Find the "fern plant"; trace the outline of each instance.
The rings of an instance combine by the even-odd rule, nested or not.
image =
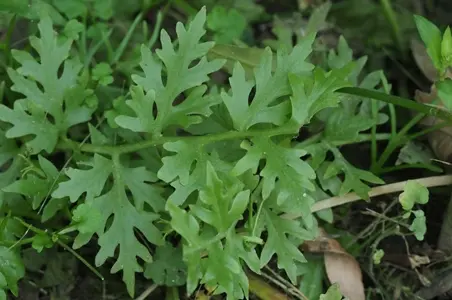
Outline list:
[[[158,283],[169,286],[186,285],[189,295],[201,284],[213,288],[216,294],[226,293],[228,299],[248,298],[247,269],[257,273],[273,259],[294,283],[297,277],[297,265],[306,261],[298,245],[317,236],[318,218],[332,222],[331,209],[312,214],[310,207],[328,193],[343,194],[352,191],[367,199],[368,183],[382,183],[381,179],[350,164],[340,152],[340,145],[359,142],[370,138],[359,133],[388,120],[378,107],[374,111],[363,98],[348,96],[347,100],[337,90],[350,85],[376,89],[384,80],[380,73],[371,74],[362,81],[357,80],[366,58],[354,62],[344,39],[338,53],[330,52],[328,71],[309,63],[315,34],[311,34],[300,40],[290,51],[282,49],[275,54],[266,48],[259,64],[250,75],[239,61],[235,63],[227,86],[218,86],[208,76],[224,67],[224,59],[209,60],[206,56],[215,43],[203,41],[206,12],[203,8],[187,26],[177,23],[177,45],[163,29],[160,36],[161,48],[153,52],[144,44],[141,48],[141,72],[133,75],[129,93],[115,99],[101,97],[98,87],[112,85],[109,65],[100,63],[92,70],[73,53],[73,37],[55,33],[51,18],[45,15],[39,22],[39,37],[30,37],[30,43],[37,55],[36,59],[27,51],[15,50],[11,54],[20,66],[8,69],[12,90],[21,95],[20,99],[0,104],[0,166],[0,299],[5,299],[7,290],[18,296],[17,283],[25,274],[21,253],[31,245],[37,252],[58,245],[72,251],[88,244],[98,244],[95,266],[111,265],[111,273],[120,272],[130,295],[134,295],[136,274],[140,273]],[[300,128],[308,126],[314,120],[323,124],[325,129],[313,138],[306,140],[297,139]],[[67,160],[63,163],[55,158],[62,153]],[[327,153],[332,154],[333,160],[327,159]]]

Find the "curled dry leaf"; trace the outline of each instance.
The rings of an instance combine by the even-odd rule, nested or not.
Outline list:
[[[351,300],[365,300],[364,286],[362,280],[362,273],[359,264],[353,256],[346,252],[336,240],[328,237],[325,231],[322,228],[318,237],[315,241],[305,241],[302,246],[302,250],[307,252],[320,253],[324,254],[325,269],[329,280],[332,284],[338,283],[342,294]]]
[[[412,254],[413,255],[409,255],[409,258],[410,264],[413,269],[423,265],[429,264],[430,262],[430,258],[427,256],[423,256]]]

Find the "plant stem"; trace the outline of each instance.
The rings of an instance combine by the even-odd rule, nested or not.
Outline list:
[[[33,231],[36,234],[42,234],[50,236],[55,242],[73,255],[92,271],[96,275],[103,281],[104,277],[88,262],[70,247],[61,240],[61,238],[66,238],[57,234],[51,234],[51,232],[46,231],[36,227],[32,225],[17,217],[12,218],[20,223],[29,230]],[[10,246],[12,248],[20,244],[29,243],[33,241],[34,237],[33,238],[21,239]]]
[[[400,52],[403,52],[403,46],[402,39],[399,26],[398,27],[398,22],[397,22],[395,13],[391,5],[390,0],[380,0],[381,5],[385,16],[387,20],[391,26],[392,31],[391,32],[394,40]]]
[[[247,132],[230,131],[222,133],[199,136],[178,136],[153,138],[132,144],[113,146],[102,146],[85,143],[79,143],[64,137],[61,138],[57,148],[64,150],[69,150],[110,155],[130,153],[139,151],[151,147],[170,142],[175,142],[184,140],[191,143],[202,143],[207,144],[224,140],[241,139],[249,137],[285,135],[294,135],[298,133],[298,128],[286,127],[280,127],[273,129],[267,130],[245,131]],[[350,144],[359,143],[371,140],[371,136],[367,134],[362,134],[354,141],[343,141],[334,143],[335,146],[340,146]],[[322,136],[318,134],[298,144],[303,147],[321,140]],[[378,140],[386,140],[390,138],[390,134],[377,134],[375,138]]]
[[[172,0],[175,6],[187,16],[188,16],[197,15],[195,14],[199,11],[198,10],[190,5],[187,1],[183,0]]]
[[[11,41],[14,30],[16,27],[17,16],[14,14],[11,19],[8,26],[7,32],[4,39],[3,45],[3,49],[6,57],[5,60],[6,61],[8,66],[12,66],[11,44]]]
[[[380,157],[377,163],[372,170],[375,173],[379,173],[386,162],[395,149],[400,145],[404,143],[408,140],[411,140],[406,138],[406,133],[421,120],[425,116],[422,114],[418,114],[405,125],[396,136],[392,138]]]
[[[156,288],[157,290],[158,285],[157,284],[153,284],[149,286],[140,296],[135,299],[136,300],[145,300]]]
[[[414,164],[407,164],[394,166],[380,169],[379,174],[382,174],[396,171],[406,169],[425,169],[429,170],[433,172],[442,172],[442,169],[433,165],[429,165],[424,163],[418,163]]]
[[[442,123],[439,123],[427,128],[427,129],[421,131],[413,134],[408,137],[411,140],[413,140],[419,137],[434,131],[438,130],[447,126],[449,126],[451,125],[445,122],[440,122]]]
[[[377,131],[378,106],[378,104],[376,100],[371,100],[371,111],[372,115],[373,123],[371,130],[371,164],[372,166],[376,164],[377,160],[377,154],[378,150],[376,137]],[[391,138],[392,136],[392,131],[391,133]]]
[[[18,241],[0,241],[0,246],[4,246],[12,248],[23,245],[30,244],[33,242],[34,238],[25,238],[27,239],[22,239]]]
[[[389,104],[390,120],[391,132],[391,136],[394,137],[396,136],[397,132],[397,121],[395,108],[393,104]]]
[[[343,87],[345,88],[338,89],[337,92],[346,94],[359,96],[379,100],[388,103],[403,107],[420,113],[429,115],[443,120],[449,122],[447,123],[452,123],[452,113],[449,112],[437,107],[429,105],[418,103],[414,101],[404,98],[396,96],[386,94],[386,93],[368,89],[355,87]]]
[[[156,42],[159,36],[164,15],[166,13],[168,5],[166,5],[164,10],[163,11],[158,11],[155,24],[154,23],[154,28],[151,36],[148,42],[148,48],[151,49],[152,49]]]
[[[13,217],[13,219],[17,221],[23,225],[25,227],[37,234],[47,234],[47,232],[46,231],[36,227],[26,222],[20,218],[16,217]]]
[[[179,136],[165,137],[161,136],[133,144],[122,145],[118,146],[102,146],[90,144],[80,144],[67,138],[63,137],[58,146],[61,149],[68,149],[86,152],[112,155],[116,155],[134,152],[166,143],[184,140],[191,143],[198,144],[206,144],[226,140],[237,139],[241,139],[249,137],[285,135],[294,135],[298,133],[298,127],[290,126],[285,126],[267,130],[244,131],[246,132],[230,131],[222,133],[199,136],[193,136],[183,137]]]
[[[87,267],[98,277],[103,281],[104,281],[104,277],[87,261],[80,255],[70,247],[59,239],[57,239],[56,242],[59,245],[76,257],[79,260]]]

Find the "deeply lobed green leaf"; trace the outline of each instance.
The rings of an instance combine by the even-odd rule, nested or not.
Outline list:
[[[11,89],[22,94],[26,98],[15,101],[13,109],[1,104],[0,109],[0,120],[12,124],[12,128],[6,131],[6,138],[14,138],[34,136],[26,142],[30,152],[35,155],[43,150],[50,153],[54,150],[60,133],[75,125],[88,121],[97,104],[95,98],[90,90],[78,83],[78,74],[83,66],[75,59],[68,59],[73,40],[59,38],[54,34],[52,21],[49,16],[44,16],[38,25],[40,38],[30,37],[30,43],[39,55],[39,62],[27,52],[22,50],[13,50],[12,55],[21,66],[15,70],[9,67],[8,74],[13,83]],[[62,74],[59,73],[62,66]]]
[[[210,107],[218,102],[212,97],[205,97],[206,87],[202,84],[209,79],[208,75],[220,69],[225,61],[221,60],[206,61],[206,53],[215,45],[211,42],[199,42],[205,31],[203,27],[206,20],[205,7],[196,16],[186,29],[181,22],[177,24],[176,29],[178,40],[178,48],[175,49],[167,32],[162,29],[161,36],[162,48],[156,51],[156,58],[146,46],[142,46],[141,51],[142,60],[140,65],[144,72],[144,77],[136,75],[131,77],[138,86],[132,88],[132,99],[126,102],[137,115],[129,116],[122,115],[115,118],[115,122],[122,127],[138,132],[148,132],[158,136],[170,125],[178,125],[186,129],[189,125],[201,122],[200,116],[208,116],[211,112]],[[177,98],[184,92],[188,93],[182,103],[173,105]],[[162,78],[162,71],[164,65],[166,73],[165,84]],[[157,113],[154,117],[154,105]]]
[[[270,123],[268,124],[282,125],[287,121],[290,108],[288,101],[277,102],[280,97],[291,95],[291,89],[288,77],[289,74],[305,75],[310,73],[314,66],[305,60],[312,50],[311,48],[315,35],[312,34],[306,37],[301,43],[294,47],[290,54],[279,51],[276,57],[276,68],[274,73],[272,73],[272,64],[273,56],[270,48],[267,48],[262,56],[260,64],[254,71],[254,82],[247,81],[245,75],[245,71],[239,61],[235,64],[232,76],[229,80],[231,87],[230,93],[223,92],[221,95],[222,99],[228,110],[234,124],[234,128],[240,131],[245,131],[255,124]],[[255,95],[251,100],[251,104],[248,104],[252,88],[255,88]]]
[[[115,250],[119,248],[119,253],[111,270],[113,273],[123,270],[123,279],[130,294],[133,295],[135,290],[135,272],[142,272],[143,269],[136,259],[140,258],[147,262],[152,262],[152,257],[148,250],[135,235],[135,230],[141,232],[148,241],[157,245],[162,245],[163,241],[161,232],[157,229],[153,223],[159,216],[148,209],[151,208],[157,211],[163,208],[163,199],[159,190],[148,183],[156,180],[156,176],[142,168],[128,168],[121,165],[99,155],[95,155],[93,160],[87,164],[91,166],[90,170],[70,169],[66,172],[70,180],[60,183],[57,189],[51,195],[56,198],[68,197],[72,203],[80,200],[81,195],[86,193],[85,201],[74,214],[75,225],[79,233],[74,242],[74,247],[78,248],[89,242],[94,233],[99,236],[98,242],[100,249],[96,256],[96,265],[100,266],[110,257],[115,257]],[[90,210],[89,216],[98,218],[94,222],[89,218],[81,216],[79,211]],[[113,179],[113,184],[108,191],[104,192],[106,181],[111,175]],[[132,194],[132,199],[128,198],[127,191]]]

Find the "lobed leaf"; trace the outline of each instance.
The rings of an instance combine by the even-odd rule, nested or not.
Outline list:
[[[144,167],[132,168],[127,168],[99,155],[95,154],[93,160],[87,164],[91,166],[90,170],[68,169],[66,173],[70,179],[61,183],[52,195],[56,198],[68,197],[72,203],[80,199],[82,194],[86,192],[85,202],[74,211],[73,221],[76,228],[80,232],[74,243],[75,248],[81,247],[89,241],[95,233],[99,236],[98,242],[100,249],[96,256],[96,265],[100,266],[110,257],[115,257],[116,249],[119,250],[111,272],[123,271],[123,279],[126,284],[129,294],[133,297],[135,289],[135,273],[144,271],[136,258],[140,258],[146,262],[152,262],[152,257],[147,248],[138,239],[135,234],[137,229],[150,242],[157,245],[163,245],[163,239],[160,230],[156,228],[153,222],[158,219],[158,215],[144,208],[144,203],[155,209],[162,209],[164,204],[159,189],[153,187],[150,183],[156,180],[156,176],[149,172]],[[107,192],[104,191],[107,180],[111,175],[113,179],[113,184]],[[127,190],[131,192],[133,203],[128,199]],[[87,217],[81,214],[89,211]],[[94,216],[95,220],[91,220]]]
[[[242,186],[227,186],[221,181],[216,173],[214,168],[210,162],[207,163],[206,182],[206,187],[200,191],[198,204],[190,206],[191,210],[195,216],[202,220],[203,222],[212,225],[220,233],[224,233],[234,226],[241,218],[249,202],[250,190],[242,190]]]
[[[6,131],[5,136],[10,139],[32,135],[35,137],[30,139],[26,143],[28,150],[31,154],[36,154],[44,150],[49,153],[51,153],[57,144],[58,138],[58,130],[54,125],[50,123],[42,112],[37,112],[33,115],[28,114],[19,102],[15,102],[13,110],[1,104],[0,105],[0,120],[11,124],[14,126]]]
[[[235,234],[233,230],[229,230],[226,235],[222,234],[210,236],[205,234],[200,234],[200,224],[193,214],[182,209],[172,204],[168,204],[167,208],[171,216],[171,222],[172,228],[184,238],[183,254],[184,260],[187,265],[187,289],[188,293],[192,293],[200,282],[209,286],[216,287],[215,294],[226,293],[228,298],[237,299],[241,299],[248,296],[248,281],[245,273],[241,265],[241,260],[245,261],[253,270],[258,270],[258,259],[254,249],[248,250],[243,247],[244,242],[243,237]],[[207,255],[200,255],[206,251]],[[224,237],[225,241],[221,241]]]
[[[242,66],[238,61],[235,65],[232,75],[229,80],[231,87],[230,93],[223,92],[221,95],[222,99],[228,110],[234,124],[234,128],[240,131],[245,131],[255,124],[266,123],[281,125],[286,121],[289,113],[289,104],[287,101],[277,102],[278,99],[291,93],[291,89],[288,78],[289,73],[301,75],[309,73],[313,68],[312,64],[305,62],[305,60],[312,50],[311,48],[315,36],[311,34],[295,47],[290,54],[279,51],[276,57],[276,68],[274,74],[272,74],[272,60],[273,56],[271,51],[268,47],[264,52],[260,63],[254,72],[255,83],[246,81],[245,72]],[[255,94],[249,106],[248,104],[252,88],[255,88]]]
[[[402,206],[404,210],[408,211],[412,210],[415,204],[426,204],[429,199],[429,190],[418,182],[410,180],[405,185],[404,190],[399,196],[399,201]]]
[[[0,164],[1,168],[0,177],[0,210],[4,204],[6,204],[11,199],[11,195],[3,191],[3,188],[9,185],[19,176],[22,167],[23,161],[16,155],[19,153],[19,149],[14,141],[10,139],[6,138],[4,131],[0,129]],[[10,163],[8,166],[8,161]]]
[[[324,134],[327,141],[332,142],[338,141],[339,142],[356,141],[358,137],[360,132],[370,129],[374,124],[374,120],[366,116],[362,115],[352,115],[348,113],[342,109],[336,109],[329,117],[326,123]]]
[[[182,205],[190,195],[197,190],[201,189],[205,186],[206,178],[206,166],[210,158],[203,148],[203,145],[198,145],[184,141],[180,141],[176,142],[166,143],[162,146],[166,149],[177,154],[161,158],[163,163],[157,174],[160,179],[168,183],[171,183],[175,190],[169,197],[166,204],[172,203],[178,205]]]
[[[12,56],[22,65],[16,70],[9,68],[7,72],[13,84],[11,90],[21,93],[25,98],[14,103],[14,108],[10,109],[1,103],[0,108],[0,120],[11,124],[14,126],[6,132],[6,137],[13,138],[35,136],[26,143],[31,153],[36,154],[43,150],[51,153],[55,147],[60,132],[66,131],[69,127],[89,120],[96,104],[95,96],[84,86],[78,88],[78,75],[82,67],[78,61],[68,58],[72,43],[71,39],[62,39],[55,35],[52,22],[49,16],[44,16],[38,24],[40,38],[30,37],[30,44],[36,51],[39,57],[39,61],[35,60],[28,52],[20,50],[12,50]]]
[[[248,170],[256,172],[261,159],[265,159],[265,165],[260,172],[262,179],[262,198],[267,199],[272,192],[276,190],[277,204],[292,208],[291,213],[295,211],[302,214],[308,226],[313,225],[313,218],[310,209],[314,201],[312,198],[306,196],[306,191],[313,191],[315,188],[311,180],[315,179],[315,172],[307,163],[299,158],[308,152],[300,149],[286,148],[276,144],[268,138],[264,137],[256,137],[251,139],[251,143],[243,142],[242,147],[248,151],[236,164],[232,172],[235,175],[239,175]]]
[[[222,44],[231,44],[235,40],[241,37],[247,26],[247,21],[244,15],[243,15],[237,10],[233,8],[226,9],[223,5],[215,5],[212,10],[207,17],[207,24],[208,28],[214,32],[214,39],[217,43]]]
[[[260,259],[261,267],[266,265],[276,253],[278,257],[277,262],[279,269],[284,269],[292,282],[296,283],[297,269],[295,261],[302,262],[306,262],[306,259],[298,248],[302,241],[314,239],[316,233],[312,230],[308,231],[303,229],[299,221],[281,218],[268,208],[264,208],[262,211],[263,217],[265,220],[265,226],[268,233],[268,237],[262,250]],[[287,236],[289,235],[298,239],[298,244],[292,240]]]
[[[70,178],[70,180],[60,183],[57,189],[52,194],[53,197],[58,198],[69,197],[69,200],[73,203],[77,201],[86,192],[86,199],[92,199],[100,195],[108,178],[113,170],[110,160],[100,155],[95,154],[93,160],[86,165],[92,166],[90,170],[83,170],[70,168],[66,171],[66,175]]]
[[[327,73],[319,69],[315,69],[312,76],[306,76],[302,77],[294,74],[289,74],[289,81],[294,95],[291,97],[292,113],[292,119],[299,127],[309,122],[312,117],[318,112],[324,108],[337,106],[339,102],[339,96],[333,92],[348,85],[346,79],[350,72],[352,64],[342,69],[336,69]]]
[[[13,295],[17,297],[19,292],[17,283],[25,274],[25,268],[20,256],[17,251],[4,246],[0,246],[0,298],[6,299],[6,292],[8,288]]]
[[[157,247],[153,262],[146,264],[146,267],[144,275],[145,277],[153,280],[156,284],[170,286],[179,286],[185,284],[186,280],[186,266],[182,259],[182,249],[179,247],[176,248],[169,244],[165,244],[165,245]]]
[[[3,189],[4,192],[17,193],[32,199],[32,209],[37,210],[45,199],[57,185],[59,181],[59,172],[53,164],[42,156],[38,156],[38,160],[40,167],[40,173],[34,172],[29,172],[21,179],[15,181]]]
[[[205,33],[204,26],[206,19],[206,12],[204,7],[186,28],[180,23],[176,24],[176,29],[179,47],[174,49],[167,31],[162,30],[161,35],[162,48],[156,51],[157,58],[153,56],[150,50],[143,45],[141,49],[142,60],[140,64],[144,72],[144,77],[136,75],[131,77],[138,86],[132,89],[132,99],[126,102],[137,116],[129,116],[121,115],[115,118],[115,122],[120,126],[138,132],[148,132],[159,136],[169,125],[179,125],[185,128],[192,124],[201,123],[201,116],[207,116],[211,114],[210,107],[218,103],[215,98],[203,96],[207,88],[202,84],[209,79],[208,75],[220,69],[225,61],[221,60],[206,61],[206,53],[215,45],[211,42],[199,42]],[[175,99],[187,90],[191,90],[181,104],[174,105]],[[165,65],[166,75],[166,83],[162,82],[162,69]],[[154,105],[156,110],[156,114],[154,117]]]
[[[362,181],[378,184],[384,184],[384,181],[370,172],[368,171],[359,169],[353,166],[343,158],[343,157],[337,149],[333,149],[333,153],[335,157],[334,161],[329,164],[325,172],[325,178],[330,178],[337,175],[342,172],[344,173],[344,179],[342,182],[341,187],[339,191],[339,195],[344,195],[352,191],[353,191],[363,199],[369,199],[368,192],[372,189]]]

